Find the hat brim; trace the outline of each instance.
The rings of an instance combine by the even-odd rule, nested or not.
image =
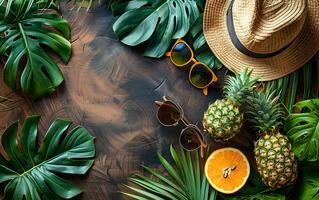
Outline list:
[[[277,55],[267,58],[256,58],[250,57],[242,53],[233,45],[227,30],[227,23],[226,14],[231,1],[232,0],[207,0],[204,12],[203,23],[203,29],[206,40],[210,48],[220,61],[231,71],[239,73],[245,68],[253,69],[253,76],[259,76],[263,82],[280,78],[293,72],[302,66],[315,55],[319,48],[319,1],[311,0],[307,0],[307,14],[305,24],[301,32],[295,40],[282,52]]]

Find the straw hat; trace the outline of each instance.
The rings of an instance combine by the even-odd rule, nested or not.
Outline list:
[[[207,0],[204,13],[203,26],[205,37],[210,48],[223,64],[232,71],[239,72],[244,68],[248,67],[253,69],[253,75],[261,76],[261,80],[271,80],[279,78],[288,74],[296,70],[303,65],[316,54],[319,48],[319,0]]]

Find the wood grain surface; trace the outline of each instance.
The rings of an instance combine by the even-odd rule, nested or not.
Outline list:
[[[182,127],[169,128],[161,127],[155,118],[156,108],[154,101],[160,99],[164,95],[174,97],[184,109],[186,115],[193,123],[201,122],[202,116],[209,103],[222,96],[219,88],[209,88],[209,96],[204,96],[201,91],[192,87],[188,80],[188,67],[183,70],[175,68],[167,58],[159,59],[144,58],[138,49],[126,46],[119,42],[112,31],[113,17],[106,5],[102,5],[89,12],[82,11],[77,13],[69,7],[64,8],[63,14],[70,22],[72,29],[73,56],[68,65],[58,61],[65,78],[64,84],[53,94],[35,101],[25,96],[19,91],[13,92],[0,80],[0,95],[9,97],[12,101],[6,104],[11,108],[0,108],[0,133],[11,123],[17,120],[22,124],[25,118],[30,115],[42,115],[39,127],[41,141],[50,123],[56,118],[66,118],[72,120],[74,125],[82,124],[97,138],[95,142],[97,152],[94,165],[86,176],[63,176],[81,187],[85,192],[76,199],[94,200],[92,199],[107,200],[127,199],[118,192],[124,189],[123,184],[127,184],[127,178],[138,171],[142,173],[140,165],[145,164],[155,167],[160,166],[155,151],[159,151],[168,156],[169,144],[177,144],[179,133]],[[227,144],[213,144],[213,149],[222,146],[234,146],[240,148],[251,158],[250,144],[244,135],[240,135]],[[219,76],[222,84],[222,76],[224,72],[220,72]]]

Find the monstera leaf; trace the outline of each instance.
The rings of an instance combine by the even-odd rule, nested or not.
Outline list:
[[[171,43],[172,39],[177,39],[185,36],[199,15],[199,11],[197,3],[195,0],[164,0],[160,1],[156,0],[132,0],[130,1],[117,1],[112,4],[112,10],[115,15],[121,15],[116,21],[113,26],[113,29],[118,38],[124,43],[131,46],[135,46],[145,42],[147,42],[147,46],[144,55],[151,57],[160,57],[164,55]]]
[[[194,24],[191,28],[188,34],[188,40],[192,47],[195,52],[195,56],[197,60],[204,63],[211,68],[215,70],[220,70],[223,66],[216,56],[213,53],[209,47],[204,36],[203,29],[203,14],[200,14]]]
[[[52,50],[58,54],[65,64],[67,63],[71,55],[71,45],[69,41],[70,37],[70,29],[67,21],[57,14],[55,10],[55,4],[48,0],[21,0],[17,1],[10,0],[6,1],[0,1],[0,55],[4,56],[6,60],[3,73],[4,77],[4,82],[14,90],[16,89],[16,81],[18,74],[18,69],[20,65],[22,69],[20,80],[21,88],[23,92],[35,98],[42,96],[55,90],[63,81],[63,76],[58,66],[46,52],[48,48]]]
[[[95,150],[94,139],[85,128],[78,126],[75,128],[61,141],[64,133],[70,125],[69,121],[59,119],[54,121],[48,130],[42,143],[38,150],[36,146],[37,136],[37,125],[39,121],[39,116],[34,116],[26,119],[22,129],[20,142],[18,142],[18,124],[17,122],[8,127],[2,135],[2,145],[7,155],[8,161],[0,154],[0,183],[7,183],[4,192],[4,199],[9,199],[20,200],[24,199],[28,200],[49,199],[69,199],[82,192],[79,188],[67,181],[54,174],[54,172],[58,173],[73,174],[84,174],[89,170],[93,163],[92,157],[95,157]]]
[[[285,128],[288,132],[288,136],[293,146],[293,150],[299,160],[303,160],[314,161],[319,160],[319,99],[310,99],[312,100],[307,100],[299,102],[295,105],[295,108],[300,111],[289,115],[286,122]]]
[[[294,192],[291,198],[288,199],[295,200],[304,200],[308,199],[311,200],[311,199],[315,200],[319,199],[319,173],[318,162],[313,162],[315,163],[309,162],[306,162],[302,163],[301,168],[298,173],[299,173],[297,182],[295,187],[294,188]],[[313,165],[315,166],[310,166]]]

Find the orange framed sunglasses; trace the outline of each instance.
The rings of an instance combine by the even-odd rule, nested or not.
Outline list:
[[[194,53],[192,49],[184,40],[180,39],[178,39],[175,43],[170,51],[166,53],[166,56],[170,57],[171,62],[176,66],[179,67],[184,67],[192,62],[193,62],[193,64],[189,72],[189,80],[191,84],[195,87],[203,90],[203,94],[206,95],[208,94],[208,87],[212,85],[217,82],[218,79],[214,72],[205,64],[196,60],[194,56]]]

